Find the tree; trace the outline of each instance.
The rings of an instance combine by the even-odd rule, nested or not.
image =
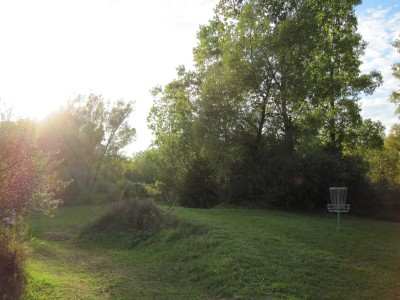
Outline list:
[[[330,148],[340,148],[347,132],[346,128],[359,126],[361,120],[357,100],[360,92],[371,93],[382,83],[380,73],[360,74],[360,58],[365,48],[365,44],[356,32],[357,24],[354,8],[360,1],[331,2],[327,4],[323,1],[265,1],[220,1],[217,7],[215,17],[206,25],[201,27],[198,35],[199,43],[195,50],[195,59],[200,72],[204,74],[202,99],[208,117],[216,114],[216,121],[221,120],[223,114],[227,115],[224,120],[236,120],[236,130],[245,128],[246,132],[255,136],[255,145],[259,144],[265,136],[272,135],[275,141],[280,143],[288,154],[294,151],[298,136],[311,129],[311,133],[326,132],[326,137],[322,136]],[[218,114],[219,106],[224,106],[223,113]],[[223,105],[215,105],[217,100]]]
[[[19,216],[23,216],[29,213],[29,207],[39,210],[49,211],[46,207],[50,208],[57,205],[59,201],[53,199],[54,193],[65,184],[58,179],[57,168],[57,164],[44,154],[37,142],[36,125],[32,122],[28,120],[21,120],[19,121],[4,121],[0,123],[0,208],[0,220],[13,212]]]
[[[382,78],[379,72],[374,71],[369,74],[360,74],[360,68],[361,62],[360,57],[364,51],[366,44],[357,32],[357,19],[353,8],[362,2],[358,0],[336,1],[327,2],[318,1],[306,1],[313,18],[315,31],[314,45],[309,64],[310,73],[313,83],[310,95],[316,102],[316,109],[320,115],[322,122],[323,136],[327,147],[333,151],[340,151],[348,129],[359,125],[361,120],[359,107],[357,101],[361,92],[371,94],[382,82]]]
[[[19,299],[24,291],[25,279],[24,265],[26,254],[24,242],[26,238],[24,229],[26,225],[28,215],[37,211],[49,213],[59,205],[60,201],[54,195],[66,184],[58,178],[57,170],[57,164],[43,152],[37,140],[36,124],[28,120],[9,121],[0,122],[0,298],[5,299]]]
[[[297,51],[298,39],[293,39],[288,29],[295,28],[286,25],[290,22],[287,11],[281,10],[281,4],[276,1],[220,1],[214,18],[208,25],[202,26],[198,35],[199,44],[195,50],[195,57],[197,65],[204,77],[202,84],[202,97],[201,102],[203,110],[204,121],[215,126],[213,130],[217,137],[229,141],[236,135],[245,135],[253,137],[253,156],[257,153],[266,136],[270,135],[286,144],[288,153],[294,150],[294,122],[296,101],[305,98],[298,95],[304,91],[298,81],[302,66],[299,59],[292,59],[301,51]],[[299,67],[299,73],[291,72],[295,67]],[[289,5],[288,10],[295,10],[294,5]]]
[[[132,182],[137,182],[149,184],[154,184],[154,179],[156,175],[156,167],[152,159],[153,154],[154,150],[149,150],[137,153],[131,158],[125,162],[124,167],[124,178]]]
[[[382,150],[384,145],[385,137],[385,128],[379,120],[375,122],[370,119],[364,119],[360,125],[354,128],[350,128],[343,141],[343,152],[348,155],[354,154],[354,153],[359,151],[361,156],[363,152],[367,150],[372,149]]]
[[[364,155],[370,166],[368,174],[370,180],[373,185],[376,192],[379,196],[379,202],[381,210],[385,213],[389,213],[400,208],[400,203],[398,199],[398,195],[400,192],[400,124],[394,124],[391,128],[390,133],[384,141],[384,145],[383,149],[368,150]],[[393,91],[389,99],[396,105],[396,113],[400,114],[399,106],[400,100],[400,95],[399,91]],[[393,74],[395,78],[400,79],[400,63],[397,63],[392,66]],[[393,46],[400,52],[400,40],[398,39],[394,41]]]
[[[365,46],[356,30],[357,24],[354,8],[360,1],[331,2],[327,4],[321,1],[265,1],[219,1],[215,16],[209,23],[201,28],[198,35],[199,44],[195,50],[195,56],[198,68],[203,76],[201,87],[200,114],[209,130],[209,134],[216,143],[224,146],[235,144],[234,148],[242,149],[235,157],[246,157],[235,173],[246,171],[249,188],[264,193],[266,168],[268,157],[277,153],[291,156],[300,147],[309,148],[310,140],[315,140],[315,145],[323,144],[334,153],[341,153],[344,144],[362,123],[359,107],[357,103],[359,92],[372,93],[381,82],[380,73],[361,74],[359,68],[361,63],[360,58]]]
[[[27,123],[18,122],[20,124],[10,121],[0,122],[0,130],[1,150],[0,154],[1,174],[0,178],[1,186],[0,200],[1,206],[1,219],[15,210],[19,214],[27,207],[31,196],[33,192],[33,171],[34,167],[33,162],[34,145],[33,138],[33,128]]]
[[[160,166],[159,180],[167,184],[171,191],[177,192],[182,181],[182,175],[189,166],[189,162],[198,150],[196,139],[194,135],[194,124],[196,116],[196,98],[197,94],[196,87],[196,78],[194,73],[186,72],[184,67],[182,66],[177,69],[179,77],[163,87],[158,86],[151,91],[155,99],[148,118],[149,127],[153,132],[156,138],[154,144],[157,148],[156,160]]]
[[[400,115],[400,90],[398,90],[392,92],[390,99],[397,107],[396,109],[396,113]],[[392,66],[393,75],[395,76],[395,78],[400,79],[400,63],[397,63]],[[400,53],[400,39],[398,39],[393,42],[393,46],[398,50],[396,51]]]
[[[304,119],[309,115],[310,107],[308,99],[309,82],[306,68],[309,57],[313,27],[309,25],[309,20],[306,16],[306,10],[298,2],[280,1],[220,1],[217,7],[215,16],[208,24],[201,27],[198,36],[199,42],[194,52],[197,67],[201,76],[201,96],[199,102],[199,115],[209,152],[209,156],[213,161],[212,165],[220,166],[218,174],[221,179],[222,174],[234,177],[224,181],[230,181],[233,186],[238,186],[238,181],[248,181],[241,183],[241,190],[252,190],[250,198],[262,198],[265,194],[266,158],[273,152],[290,155],[294,152],[303,130]]]
[[[364,158],[369,162],[369,169],[368,174],[370,181],[373,185],[376,194],[379,201],[379,207],[381,211],[385,212],[400,208],[400,203],[398,199],[398,195],[400,191],[400,125],[393,125],[389,135],[385,140],[383,149],[373,149],[364,153]]]
[[[87,97],[79,96],[75,99],[68,102],[67,106],[59,112],[48,118],[43,125],[43,141],[47,145],[48,151],[63,161],[63,174],[66,179],[73,179],[73,183],[70,190],[72,194],[85,201],[94,201],[93,197],[100,172],[105,161],[113,157],[118,157],[121,150],[135,137],[135,129],[129,125],[129,117],[133,109],[133,102],[124,103],[121,99],[112,104],[104,100],[102,96],[92,94]]]

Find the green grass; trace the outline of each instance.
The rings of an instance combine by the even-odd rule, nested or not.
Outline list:
[[[131,249],[124,248],[124,241],[129,237],[129,233],[111,231],[99,234],[93,233],[78,238],[79,229],[85,224],[105,211],[106,207],[77,206],[62,208],[54,218],[43,217],[31,220],[30,224],[33,250],[28,265],[29,277],[27,299],[396,299],[400,298],[400,224],[345,216],[342,220],[342,228],[337,231],[335,215],[314,216],[273,211],[216,208],[211,210],[176,208],[171,209],[179,218],[199,227],[181,226],[165,229]],[[203,230],[193,230],[189,228],[203,228]]]

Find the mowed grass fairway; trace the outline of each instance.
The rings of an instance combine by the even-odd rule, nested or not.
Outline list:
[[[60,208],[54,218],[44,217],[31,219],[30,230],[32,251],[28,264],[28,290],[27,299],[400,299],[400,224],[343,216],[341,229],[337,231],[335,215],[319,216],[260,210],[217,208],[208,210],[179,208],[163,209],[196,226],[202,230],[187,231],[184,226],[162,230],[131,249],[123,246],[130,233],[112,231],[78,237],[80,228],[107,210],[109,206],[78,206]]]

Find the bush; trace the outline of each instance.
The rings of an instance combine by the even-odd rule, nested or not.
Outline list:
[[[149,196],[144,183],[134,182],[127,181],[125,185],[124,197],[127,199],[132,199],[136,198],[141,199],[145,198]]]
[[[0,298],[3,300],[11,300],[20,299],[23,294],[26,281],[26,275],[24,269],[26,255],[26,251],[19,241],[17,241],[16,235],[11,229],[5,228],[0,228]]]
[[[343,186],[348,187],[348,201],[352,207],[352,211],[361,214],[367,214],[377,205],[371,185],[367,178],[368,166],[364,160],[357,156],[344,156],[327,152],[318,148],[303,154],[289,154],[271,153],[260,159],[258,164],[251,164],[251,160],[240,162],[232,168],[230,188],[231,193],[230,204],[254,204],[261,207],[276,207],[281,209],[314,210],[326,209],[326,204],[330,202],[329,195],[329,188],[333,186]]]
[[[98,230],[114,229],[127,231],[132,230],[154,230],[160,228],[164,223],[173,222],[174,218],[170,215],[162,211],[156,206],[152,200],[140,200],[137,199],[126,202],[117,204],[106,214],[102,216],[88,227]]]
[[[190,167],[184,176],[184,179],[180,188],[178,192],[179,200],[180,204],[187,207],[198,208],[209,208],[214,206],[218,204],[218,195],[216,191],[217,190],[213,179],[213,172],[207,163],[205,159],[200,158],[193,161]]]
[[[163,228],[177,225],[179,223],[174,216],[164,212],[158,208],[152,200],[141,200],[136,199],[126,202],[116,204],[114,208],[91,224],[82,229],[81,236],[93,233],[105,231],[115,231],[124,232],[127,237],[123,242],[123,245],[128,248],[132,248],[142,241],[145,240]]]

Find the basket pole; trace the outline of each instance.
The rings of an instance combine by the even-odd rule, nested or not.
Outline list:
[[[347,192],[347,188],[345,187],[332,187],[328,189],[330,193],[331,204],[328,204],[328,210],[331,212],[337,212],[337,230],[341,229],[340,228],[340,213],[343,212],[348,212],[350,209],[350,205],[346,204]]]

